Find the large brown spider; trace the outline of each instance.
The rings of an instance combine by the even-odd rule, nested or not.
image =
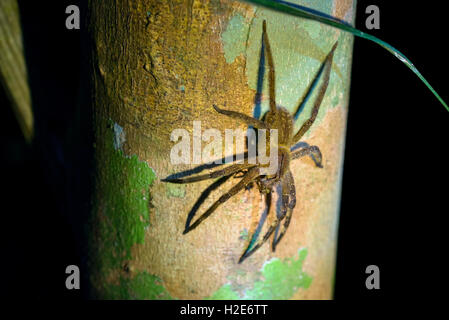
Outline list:
[[[238,112],[221,109],[214,105],[214,109],[219,113],[243,121],[248,125],[258,129],[278,129],[278,144],[272,152],[278,152],[278,161],[277,172],[272,175],[261,174],[260,169],[264,166],[256,160],[252,165],[247,159],[242,163],[231,165],[223,169],[200,175],[180,178],[168,177],[161,181],[181,184],[221,177],[226,179],[241,173],[241,180],[222,196],[190,226],[190,222],[197,207],[196,205],[189,215],[184,234],[194,229],[204,220],[208,217],[223,203],[243,189],[247,188],[255,183],[261,193],[265,195],[266,204],[269,212],[271,205],[271,195],[276,185],[280,183],[282,189],[281,196],[281,212],[275,218],[263,237],[258,239],[253,245],[253,238],[239,260],[239,264],[264,244],[283,221],[278,237],[274,237],[271,250],[275,251],[276,246],[282,238],[288,228],[296,201],[296,193],[293,176],[289,167],[290,160],[306,156],[311,156],[317,167],[321,167],[322,157],[320,150],[317,146],[310,146],[304,143],[304,147],[295,151],[294,146],[309,129],[315,121],[322,101],[328,86],[333,57],[337,42],[333,46],[321,66],[308,90],[313,90],[313,85],[323,71],[324,78],[313,106],[311,114],[296,134],[294,134],[294,118],[285,108],[276,106],[275,93],[275,73],[273,59],[266,29],[266,22],[263,20],[262,43],[267,58],[269,69],[268,77],[269,83],[269,104],[270,110],[265,114],[263,121]],[[216,180],[217,186],[224,182]],[[205,192],[207,197],[209,192],[208,188]]]

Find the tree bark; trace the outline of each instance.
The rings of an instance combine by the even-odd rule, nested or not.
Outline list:
[[[93,208],[89,237],[90,278],[95,298],[148,299],[324,299],[332,298],[342,166],[353,40],[352,36],[314,22],[287,16],[235,1],[200,1],[110,0],[106,1],[90,1],[90,32],[92,40],[92,71],[94,79],[95,181]],[[170,140],[171,131],[180,128],[188,130],[192,139],[193,121],[201,121],[202,130],[217,128],[224,135],[224,128],[246,128],[243,124],[215,112],[212,104],[252,116],[254,112],[260,56],[262,20],[266,20],[275,64],[277,103],[293,111],[332,45],[338,40],[328,89],[316,121],[304,138],[307,143],[319,146],[323,155],[323,169],[316,168],[310,159],[294,160],[291,164],[296,186],[297,202],[289,229],[274,254],[268,242],[242,264],[237,263],[259,221],[263,206],[257,188],[240,192],[229,200],[195,230],[183,236],[187,214],[203,192],[213,181],[209,180],[187,185],[174,185],[159,181],[171,174],[193,168],[198,165],[171,165],[170,150],[175,143]],[[353,23],[356,4],[351,0],[298,1],[300,3]],[[211,194],[196,214],[200,214],[237,181],[231,178]],[[309,115],[312,103],[308,102],[296,123],[297,130]],[[262,98],[262,111],[269,108],[265,77]]]

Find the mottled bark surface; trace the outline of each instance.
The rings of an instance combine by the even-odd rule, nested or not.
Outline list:
[[[333,286],[342,158],[343,154],[353,37],[317,23],[286,16],[238,2],[226,1],[121,1],[91,1],[89,19],[93,56],[96,172],[92,220],[90,226],[90,277],[96,298],[198,299],[211,298],[234,299],[274,299],[331,298]],[[303,140],[320,147],[324,158],[324,169],[317,169],[309,159],[294,160],[291,166],[295,178],[297,202],[290,227],[274,255],[267,243],[241,265],[237,262],[258,222],[263,206],[257,189],[243,191],[231,199],[191,233],[182,236],[188,211],[212,180],[186,185],[171,185],[158,180],[170,174],[191,168],[197,165],[171,165],[170,160],[170,132],[181,127],[192,133],[194,119],[202,121],[202,129],[217,128],[224,134],[224,128],[246,128],[241,124],[213,111],[212,104],[251,115],[254,111],[263,19],[267,21],[276,70],[277,103],[292,111],[335,41],[339,41],[332,68],[330,84],[317,120]],[[299,1],[299,3],[352,22],[355,14],[355,4],[351,0],[325,1]],[[232,178],[209,197],[199,211],[203,211],[237,180]],[[307,103],[296,124],[298,129],[310,111],[311,103]],[[267,110],[268,98],[264,87],[261,110]]]

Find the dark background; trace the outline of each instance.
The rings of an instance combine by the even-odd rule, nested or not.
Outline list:
[[[335,296],[339,300],[421,297],[443,283],[444,275],[443,219],[447,213],[448,156],[444,152],[448,143],[449,114],[424,85],[401,63],[389,53],[371,42],[357,38],[355,42],[341,204]],[[0,138],[2,179],[1,252],[2,296],[10,298],[29,296],[47,299],[83,299],[88,297],[87,282],[83,279],[82,290],[65,290],[65,267],[72,264],[85,267],[85,237],[83,232],[87,216],[91,142],[87,117],[78,129],[81,148],[71,153],[65,149],[64,133],[74,119],[82,70],[87,63],[83,54],[87,40],[84,25],[81,31],[65,29],[65,8],[70,4],[78,4],[84,20],[86,11],[83,0],[71,1],[20,1],[21,16],[36,125],[36,142],[32,147],[26,146],[2,86],[0,90],[1,119]],[[402,1],[358,1],[356,27],[372,34],[393,45],[409,58],[448,103],[449,97],[446,79],[449,67],[443,41],[448,42],[444,8],[438,2],[429,2],[429,6],[418,6]],[[381,15],[380,30],[365,30],[365,8],[371,4],[378,5]],[[366,290],[365,285],[365,268],[372,264],[379,266],[381,290]]]

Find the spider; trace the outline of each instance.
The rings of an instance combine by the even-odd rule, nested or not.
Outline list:
[[[298,150],[294,150],[294,146],[310,128],[316,119],[320,106],[328,86],[333,57],[338,41],[334,44],[321,66],[308,90],[310,92],[321,73],[324,72],[324,78],[317,94],[310,116],[304,123],[296,134],[294,134],[294,117],[285,108],[276,106],[275,93],[275,73],[273,59],[266,29],[266,21],[263,21],[262,36],[262,50],[266,56],[268,64],[269,98],[269,110],[261,120],[249,116],[238,112],[221,109],[213,105],[216,112],[240,121],[257,129],[278,129],[278,144],[271,152],[278,152],[278,164],[276,173],[271,175],[261,174],[260,169],[264,166],[257,160],[252,164],[245,162],[231,165],[225,168],[205,174],[177,178],[170,176],[161,181],[181,184],[222,177],[226,179],[232,176],[242,179],[225,193],[190,226],[190,220],[194,217],[189,215],[184,232],[185,234],[193,230],[222,204],[242,190],[256,184],[261,194],[265,195],[266,206],[270,212],[272,193],[279,183],[282,190],[280,195],[281,205],[281,212],[276,216],[263,237],[256,240],[253,233],[250,243],[239,259],[238,263],[242,262],[251,255],[267,241],[275,230],[279,229],[277,239],[275,234],[272,243],[272,251],[274,252],[277,245],[286,232],[291,220],[293,210],[296,204],[296,191],[293,176],[289,167],[290,161],[305,156],[310,156],[317,167],[322,168],[322,157],[320,149],[316,146],[307,145]],[[223,182],[216,181],[217,186]],[[196,208],[191,211],[193,215]],[[207,195],[211,190],[206,190]]]

